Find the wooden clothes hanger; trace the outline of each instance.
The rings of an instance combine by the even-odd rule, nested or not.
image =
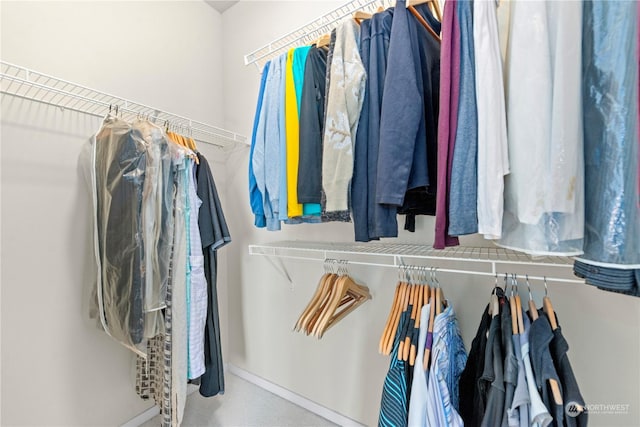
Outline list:
[[[312,334],[315,327],[331,297],[332,290],[339,277],[336,273],[333,273],[328,276],[323,285],[322,291],[315,304],[303,319],[302,328],[307,335]]]
[[[316,313],[318,311],[329,294],[332,284],[338,277],[334,270],[333,271],[331,261],[325,261],[325,268],[326,274],[324,274],[319,282],[318,287],[314,296],[306,308],[301,315],[299,321],[299,330],[304,331],[307,335],[311,332],[310,324]]]
[[[331,33],[327,33],[322,35],[311,44],[313,44],[318,48],[329,46],[331,38]]]
[[[312,332],[320,339],[328,329],[336,324],[349,313],[372,297],[367,288],[358,284],[346,273],[346,262],[344,263],[345,269],[342,271],[343,275],[338,279],[333,287],[331,295],[320,319]],[[336,309],[347,304],[343,310],[339,311]]]
[[[546,280],[546,277],[544,277],[545,295],[543,298],[543,309],[549,320],[552,330],[558,329],[557,319],[556,318],[554,309],[550,299],[548,295],[548,288]]]
[[[428,323],[427,333],[433,335],[435,317],[436,313],[436,300],[437,288],[431,288],[430,291],[429,302],[430,300],[430,310]],[[429,369],[430,363],[430,359],[431,347],[426,347],[424,351],[423,364],[423,368],[425,371]]]
[[[352,17],[358,25],[360,25],[362,21],[367,19],[371,19],[373,15],[370,13],[362,11],[357,11],[353,13]]]
[[[517,310],[517,306],[515,296],[517,293],[517,280],[514,274],[512,277],[511,289],[511,293],[509,299],[509,303],[511,315],[512,335],[519,335],[518,327]],[[496,284],[497,282],[497,274],[496,276]]]
[[[379,353],[383,354],[383,350],[386,343],[386,338],[387,332],[390,328],[393,323],[394,319],[394,314],[400,298],[402,283],[400,276],[395,289],[394,296],[390,311],[381,336],[379,343]]]
[[[294,331],[298,331],[302,328],[302,324],[304,319],[308,313],[315,305],[322,292],[323,287],[325,282],[327,278],[331,273],[329,272],[325,260],[325,273],[321,277],[319,281],[315,292],[311,299],[301,314],[293,329]]]
[[[392,339],[399,322],[399,318],[405,299],[405,292],[407,287],[406,278],[406,273],[403,266],[398,269],[398,281],[394,298],[387,322],[382,332],[379,344],[379,352],[382,354],[388,355],[387,350],[389,340]]]
[[[408,308],[409,298],[411,287],[408,283],[404,282],[401,296],[400,303],[397,308],[396,314],[394,316],[394,322],[388,334],[385,345],[383,354],[390,355],[393,348],[396,332],[399,326],[400,320],[403,314]]]
[[[440,7],[440,3],[439,0],[406,0],[406,8],[414,7],[418,5],[428,3],[431,10],[435,16],[438,20],[438,21],[442,22],[442,15]]]

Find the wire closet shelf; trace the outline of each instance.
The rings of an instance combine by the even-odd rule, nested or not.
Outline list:
[[[162,127],[166,122],[174,130],[188,134],[198,141],[210,144],[225,149],[229,149],[239,144],[247,144],[247,138],[239,134],[158,109],[133,101],[96,90],[17,65],[0,60],[1,71],[0,76],[0,93],[24,99],[58,107],[63,110],[75,111],[103,118],[111,109],[128,118],[145,117]]]
[[[551,282],[584,283],[584,281],[572,275],[573,257],[551,256],[534,257],[512,250],[495,247],[452,247],[441,250],[435,250],[429,246],[416,244],[376,243],[337,243],[325,242],[281,241],[272,243],[249,245],[249,254],[288,259],[323,261],[330,259],[348,260],[348,264],[398,268],[410,265],[436,267],[438,272],[468,274],[482,276],[495,276],[504,277],[505,273],[514,274],[523,279],[528,275],[529,280],[546,280]],[[542,268],[544,276],[528,274],[532,268]]]
[[[245,65],[255,64],[260,72],[265,64],[270,60],[291,48],[310,43],[324,34],[328,33],[342,20],[352,15],[355,11],[373,12],[380,6],[384,7],[388,3],[384,0],[353,0],[343,5],[334,9],[306,24],[245,55],[244,58]]]

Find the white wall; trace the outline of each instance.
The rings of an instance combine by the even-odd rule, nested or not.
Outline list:
[[[322,271],[321,263],[284,261],[295,284],[293,291],[265,258],[247,255],[247,244],[281,240],[353,241],[353,226],[345,224],[284,226],[283,232],[272,233],[254,228],[247,195],[247,153],[233,157],[229,164],[229,190],[237,196],[229,200],[226,209],[233,212],[234,245],[230,249],[230,273],[229,306],[230,362],[367,425],[376,425],[382,384],[390,360],[377,354],[378,341],[391,304],[396,277],[396,271],[353,266],[351,270],[353,276],[370,287],[374,299],[352,313],[320,341],[290,331],[314,290]],[[617,403],[630,405],[629,414],[616,416],[591,414],[591,426],[640,426],[640,300],[599,291],[589,286],[551,283],[550,288],[552,299],[565,334],[571,346],[570,359],[587,403]],[[242,1],[223,14],[224,42],[224,80],[225,126],[250,135],[260,76],[254,67],[243,67],[243,55],[340,4],[333,2],[256,2]],[[468,349],[494,281],[444,273],[440,279],[457,312]],[[420,242],[430,246],[433,240],[433,220],[420,218],[416,234],[404,233],[393,242]],[[535,298],[540,304],[542,284],[535,282]],[[484,243],[474,238],[465,238],[462,244],[475,245]]]
[[[78,170],[77,161],[81,146],[98,128],[100,119],[2,95],[1,165],[2,169],[2,352],[2,425],[98,426],[122,424],[152,405],[136,397],[133,378],[134,357],[86,319],[86,305],[83,299],[84,288],[92,279],[88,191]],[[221,15],[201,1],[179,2],[21,2],[1,1],[1,59],[212,124],[222,124]],[[216,161],[212,166],[221,191],[226,187],[224,165]],[[215,149],[203,145],[201,149],[212,162],[219,155]]]
[[[133,391],[132,356],[85,320],[82,290],[91,277],[87,193],[76,164],[80,146],[100,124],[93,118],[3,96],[1,125],[2,223],[2,415],[2,425],[113,425],[126,421],[151,405],[140,401]],[[250,135],[259,80],[255,67],[244,67],[241,56],[343,2],[306,1],[286,2],[240,2],[221,16],[201,2],[0,2],[2,59]],[[352,266],[352,275],[370,287],[374,298],[333,328],[321,341],[290,332],[292,327],[315,287],[322,268],[317,262],[286,262],[295,284],[293,291],[265,258],[248,256],[247,244],[284,239],[352,241],[351,224],[287,226],[280,234],[253,229],[247,194],[247,150],[239,150],[225,165],[219,161],[213,167],[234,242],[223,250],[221,264],[228,258],[229,280],[219,278],[223,345],[228,354],[226,360],[367,425],[376,424],[381,387],[389,359],[376,354],[378,339],[391,303],[396,271]],[[592,426],[640,426],[640,301],[598,291],[587,286],[551,284],[552,298],[571,348],[570,357],[587,402],[631,404],[630,412],[623,416],[592,415]],[[456,308],[465,340],[468,346],[493,281],[454,275],[441,275],[446,293]],[[420,218],[416,234],[403,233],[397,241],[431,243],[433,221]],[[210,159],[218,154],[204,145],[202,149]],[[536,283],[536,299],[540,301],[540,283]],[[464,239],[466,244],[479,244],[473,239]]]

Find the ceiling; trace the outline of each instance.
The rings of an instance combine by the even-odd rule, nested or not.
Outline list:
[[[227,1],[209,0],[205,0],[206,3],[210,6],[217,10],[218,12],[222,13],[235,4],[239,2],[237,1]]]

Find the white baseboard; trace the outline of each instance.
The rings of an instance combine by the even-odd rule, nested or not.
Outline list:
[[[322,417],[338,425],[345,427],[366,427],[358,422],[310,400],[291,391],[247,371],[230,364],[226,365],[228,371],[278,396]]]

